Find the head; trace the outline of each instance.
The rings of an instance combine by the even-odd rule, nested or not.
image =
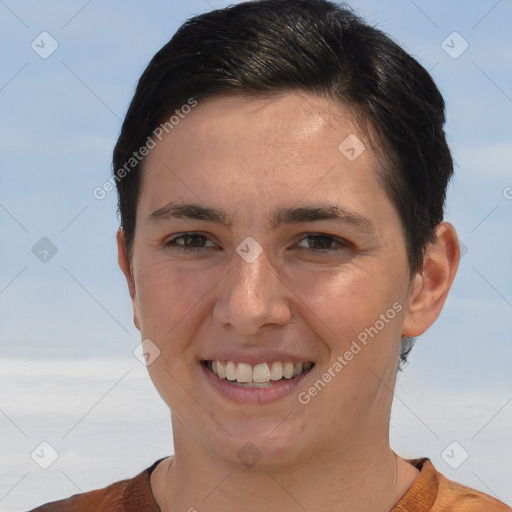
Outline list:
[[[424,68],[379,30],[371,27],[347,9],[323,0],[267,0],[244,3],[195,17],[184,24],[152,60],[139,81],[113,155],[121,221],[118,239],[121,266],[127,278],[137,327],[161,352],[149,369],[154,382],[175,415],[175,423],[203,440],[207,428],[211,442],[204,447],[231,453],[245,439],[254,441],[270,459],[293,456],[283,451],[295,436],[302,436],[311,453],[318,449],[313,438],[343,409],[353,424],[328,429],[322,439],[350,436],[355,428],[386,428],[397,365],[411,347],[407,341],[424,332],[438,316],[456,271],[459,250],[453,227],[442,222],[446,189],[454,168],[444,133],[444,100]],[[203,383],[206,362],[213,358],[259,363],[263,353],[274,362],[291,355],[294,362],[314,362],[295,391],[295,400],[289,396],[262,406],[230,402]],[[278,403],[291,411],[291,421],[275,433],[272,429],[280,418]],[[309,391],[317,379],[330,381],[323,390]],[[190,394],[198,404],[190,405]]]

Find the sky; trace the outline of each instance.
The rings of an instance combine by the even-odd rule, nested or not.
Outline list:
[[[110,178],[112,150],[138,78],[153,55],[189,16],[228,5],[225,0],[149,1],[4,1],[0,1],[0,345],[0,446],[11,462],[8,473],[0,474],[0,510],[24,510],[24,487],[32,489],[32,506],[38,503],[52,472],[73,466],[73,457],[92,457],[90,436],[109,440],[108,433],[122,422],[127,443],[135,443],[152,423],[139,418],[142,402],[159,433],[124,464],[120,464],[116,450],[101,454],[103,465],[82,486],[100,486],[134,473],[171,449],[167,412],[132,353],[141,338],[134,327],[126,285],[116,262],[115,232],[118,226],[115,191],[98,201],[92,191]],[[431,72],[447,103],[447,136],[457,166],[447,199],[446,219],[455,225],[464,248],[459,271],[441,316],[431,329],[417,340],[406,369],[400,377],[393,415],[392,441],[413,457],[419,445],[446,475],[512,502],[508,483],[512,474],[512,440],[503,433],[512,426],[512,101],[512,2],[508,0],[429,1],[425,0],[354,1],[349,3],[357,13],[389,34]],[[30,458],[31,447],[54,434],[54,444],[65,442],[59,462],[44,472]],[[83,416],[106,392],[113,409],[108,411],[96,406],[87,417],[95,426],[62,440],[61,426]],[[456,471],[447,466],[440,453],[454,440],[467,447],[471,457]],[[130,369],[126,377],[109,390]]]

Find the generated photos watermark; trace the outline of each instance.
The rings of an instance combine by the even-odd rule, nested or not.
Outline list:
[[[164,135],[169,133],[198,105],[198,101],[193,98],[189,98],[188,102],[175,111],[168,119],[153,130],[152,135],[148,136],[146,142],[138,150],[133,152],[132,155],[122,167],[114,171],[114,174],[100,186],[95,187],[92,192],[95,199],[99,200],[103,200],[109,193],[115,189],[115,184],[125,178],[132,170],[136,168],[139,164],[156,146],[157,142],[155,139],[162,140]]]
[[[334,363],[305,391],[299,392],[297,399],[302,405],[306,405],[324,389],[330,381],[338,375],[354,358],[358,354],[366,347],[370,339],[373,339],[396,315],[402,311],[403,307],[399,302],[395,302],[385,313],[381,314],[372,326],[366,328],[358,334],[357,339],[352,341],[349,349],[345,351],[343,355],[339,355]]]

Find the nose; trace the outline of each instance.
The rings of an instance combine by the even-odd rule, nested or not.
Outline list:
[[[260,333],[264,327],[273,326],[285,326],[290,320],[291,316],[289,296],[289,290],[276,270],[272,267],[264,252],[257,259],[249,263],[236,254],[234,258],[234,267],[222,281],[221,286],[214,310],[214,321],[223,328],[228,328],[240,334],[253,335]]]

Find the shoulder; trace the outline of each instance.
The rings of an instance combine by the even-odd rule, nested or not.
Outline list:
[[[438,508],[432,508],[433,511],[451,510],[463,512],[512,512],[511,508],[502,502],[491,496],[453,481],[438,473],[439,488],[437,501],[439,501]]]
[[[104,488],[74,495],[69,498],[45,504],[34,509],[29,512],[59,512],[63,511],[70,512],[139,512],[143,510],[149,512],[158,512],[159,510],[153,498],[150,483],[150,477],[152,472],[163,459],[160,459],[151,466],[140,473],[134,478],[116,482]]]
[[[429,459],[424,458],[408,461],[420,470],[420,474],[412,486],[397,504],[392,512],[405,512],[411,510],[424,510],[430,512],[512,512],[512,508],[500,501],[484,493],[450,480],[437,471]]]

